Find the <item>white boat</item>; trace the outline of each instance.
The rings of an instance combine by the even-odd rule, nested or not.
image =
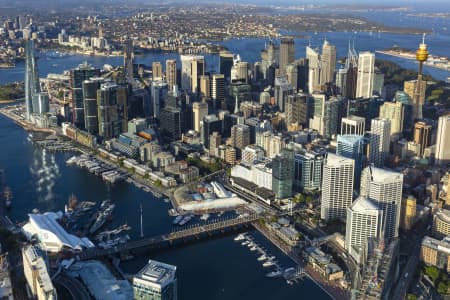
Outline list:
[[[200,218],[201,220],[206,221],[209,219],[210,215],[208,214],[203,214]]]
[[[77,156],[73,156],[67,160],[66,163],[70,165],[76,163],[78,159],[78,158]]]
[[[192,220],[193,216],[191,215],[184,217],[183,220],[180,221],[178,225],[182,226],[186,224]]]
[[[176,217],[173,222],[173,225],[178,225],[179,223],[183,218],[183,217],[184,216],[180,215]]]
[[[275,265],[273,261],[269,260],[265,262],[261,265],[264,267],[268,267],[273,266]]]
[[[249,244],[251,242],[247,241],[245,241],[240,244],[244,246]]]
[[[240,234],[234,238],[234,241],[240,241],[245,239],[246,238],[244,234]]]
[[[259,261],[263,261],[267,259],[267,256],[264,254],[260,256],[256,259]]]
[[[279,270],[275,271],[273,271],[267,274],[266,273],[266,277],[272,278],[279,277],[282,275],[282,272]]]
[[[250,251],[255,251],[258,249],[256,248],[258,247],[254,246],[250,248]]]

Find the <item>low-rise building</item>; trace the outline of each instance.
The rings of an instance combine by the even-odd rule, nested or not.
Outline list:
[[[441,240],[435,239],[426,235],[422,240],[420,256],[421,261],[428,265],[435,266],[441,269],[445,269],[450,273],[450,241],[448,238]]]

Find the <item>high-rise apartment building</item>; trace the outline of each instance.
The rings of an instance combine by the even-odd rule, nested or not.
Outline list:
[[[196,94],[200,92],[200,77],[204,75],[206,67],[204,58],[203,57],[201,58],[196,58],[191,60],[191,83],[192,93]]]
[[[354,167],[355,163],[353,159],[348,158],[330,153],[328,153],[325,159],[323,170],[321,205],[321,219],[327,221],[340,218],[345,218],[347,208],[352,204],[354,175]]]
[[[285,105],[288,95],[292,95],[294,92],[293,88],[289,83],[286,76],[277,76],[275,79],[275,84],[274,88],[275,92],[275,99],[276,103],[281,111],[284,112],[285,110]]]
[[[373,90],[374,77],[375,73],[374,71],[375,59],[375,54],[370,52],[362,52],[359,54],[358,63],[357,84],[356,87],[356,98],[369,98],[372,96]]]
[[[390,120],[377,118],[378,119],[372,119],[371,124],[371,130],[369,134],[369,161],[377,167],[383,167],[387,158],[389,154],[390,138],[390,128],[391,124]]]
[[[382,234],[383,212],[371,199],[360,195],[347,210],[346,223],[345,248],[358,263],[364,263],[368,245],[369,239],[380,239]]]
[[[231,69],[233,65],[234,57],[232,53],[226,51],[222,51],[219,55],[219,73],[224,75],[224,79],[225,78],[230,81],[231,73]]]
[[[85,126],[86,131],[92,134],[98,134],[99,127],[98,126],[98,118],[97,95],[97,91],[100,87],[103,82],[104,84],[104,78],[96,77],[89,80],[85,80],[82,85],[82,89],[84,102]]]
[[[436,145],[435,164],[442,165],[450,162],[450,114],[445,116],[441,116],[438,121],[438,126],[436,138]]]
[[[165,106],[165,103],[168,97],[168,86],[166,82],[164,81],[152,81],[151,88],[152,111],[154,119],[155,118],[159,118],[160,116],[160,109]]]
[[[360,192],[361,196],[365,196],[373,200],[383,212],[383,217],[384,239],[388,241],[394,238],[398,237],[398,231],[400,223],[402,199],[403,178],[403,174],[384,169],[369,166],[363,170],[361,178],[361,187]]]

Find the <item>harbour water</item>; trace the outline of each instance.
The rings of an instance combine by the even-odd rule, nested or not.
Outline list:
[[[296,38],[296,58],[305,57],[305,47],[309,45],[320,48],[325,38],[337,47],[337,58],[344,58],[347,54],[349,41],[354,41],[356,51],[368,51],[383,50],[395,45],[401,47],[416,50],[421,40],[421,36],[417,35],[383,33],[371,32],[333,32],[328,33],[300,32],[306,38]],[[105,64],[116,65],[123,64],[123,57],[96,57],[68,54],[61,57],[40,52],[38,62],[37,61],[40,76],[45,77],[50,73],[61,73],[72,68],[85,61],[97,67],[101,67]],[[222,42],[230,51],[241,56],[242,60],[252,63],[260,60],[260,52],[268,41],[268,39],[233,39]],[[437,33],[427,36],[426,40],[430,54],[448,56],[450,52],[450,35]],[[24,62],[18,62],[15,69],[0,69],[0,84],[24,80]],[[179,53],[149,53],[141,56],[136,56],[136,63],[150,65],[154,60],[163,62],[167,59],[179,59]],[[416,70],[418,65],[413,61],[380,54],[376,54],[377,57],[395,62],[405,68]],[[425,66],[424,73],[428,74],[439,80],[444,80],[450,76],[450,72]],[[217,71],[219,63],[218,54],[206,54],[207,71]]]
[[[134,239],[140,236],[140,203],[143,207],[143,230],[146,237],[171,232],[173,218],[168,216],[169,204],[125,182],[111,186],[84,169],[66,165],[65,161],[72,155],[68,153],[52,153],[33,146],[27,139],[27,133],[20,127],[0,114],[0,143],[2,147],[0,158],[0,168],[4,169],[6,174],[6,184],[10,186],[14,196],[12,207],[8,214],[13,222],[22,222],[27,220],[27,214],[37,207],[41,212],[63,210],[70,195],[74,193],[79,201],[87,201],[100,202],[109,197],[116,206],[112,221],[107,228],[113,228],[125,223],[131,226],[130,236]],[[271,271],[261,266],[261,262],[257,262],[257,255],[233,240],[233,235],[204,241],[175,248],[145,253],[133,260],[122,264],[123,271],[130,274],[136,273],[150,258],[163,261],[178,266],[178,279],[179,299],[213,299],[217,300],[234,299],[292,299],[300,297],[308,298],[314,295],[316,300],[331,298],[308,278],[296,284],[288,286],[283,279],[266,278],[266,274]],[[253,236],[287,268],[293,265],[291,261],[255,231]]]

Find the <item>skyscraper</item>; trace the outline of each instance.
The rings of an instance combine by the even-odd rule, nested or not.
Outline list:
[[[330,44],[327,40],[325,40],[322,49],[321,63],[322,67],[321,72],[321,84],[325,84],[334,82],[334,76],[336,65],[336,48],[335,46]]]
[[[371,124],[371,130],[369,134],[369,161],[377,167],[383,167],[385,162],[388,157],[389,153],[390,139],[390,128],[391,124],[390,120],[377,118],[378,119],[372,119]]]
[[[156,61],[152,63],[152,79],[155,80],[161,80],[162,78],[163,73],[162,70],[162,66],[161,62],[157,61]]]
[[[204,117],[208,115],[208,106],[206,102],[194,102],[192,106],[194,122],[194,130],[198,132],[200,132],[201,126],[201,121],[202,123]]]
[[[356,98],[369,98],[372,96],[373,90],[374,74],[375,54],[370,52],[360,52],[358,60],[358,69],[356,91]]]
[[[360,195],[352,204],[348,209],[347,207],[345,242],[345,248],[356,261],[361,264],[364,263],[364,259],[367,248],[369,239],[373,238],[376,239],[380,239],[382,235],[383,215],[383,211],[369,198]]]
[[[165,130],[169,138],[173,140],[177,140],[181,138],[181,135],[185,128],[184,123],[183,114],[179,108],[168,106],[164,106],[160,111],[160,126],[161,130]]]
[[[191,62],[191,81],[192,93],[196,94],[200,92],[200,77],[203,76],[206,68],[205,61],[203,57],[197,57],[199,58],[192,59]]]
[[[204,60],[203,56],[183,55],[182,56],[181,54],[180,58],[182,66],[181,69],[181,89],[185,91],[192,91],[192,61],[195,60]],[[195,73],[198,74],[198,68]]]
[[[323,170],[322,189],[321,202],[321,219],[327,221],[340,218],[345,218],[347,209],[352,202],[354,175],[354,167],[355,163],[354,160],[330,153],[328,153],[325,159],[325,162]]]
[[[442,165],[450,162],[450,114],[445,116],[441,116],[438,121],[438,126],[436,140],[436,148],[435,163],[438,165]]]
[[[342,118],[341,125],[341,135],[358,135],[363,136],[365,132],[365,118],[352,115],[347,116],[349,117]]]
[[[298,81],[298,65],[294,63],[293,63],[286,65],[286,74],[288,82],[290,83],[294,90],[294,92],[297,92],[299,88]]]
[[[165,106],[165,101],[167,100],[168,94],[168,86],[166,82],[162,81],[152,81],[151,88],[151,93],[152,107],[153,117],[155,118],[159,118],[160,116],[160,108]]]
[[[384,102],[380,109],[379,118],[386,119],[390,120],[391,124],[390,129],[390,141],[394,142],[400,139],[402,135],[405,113],[404,105],[400,102]]]
[[[231,69],[233,65],[233,61],[234,57],[233,54],[227,51],[221,51],[219,55],[219,73],[224,75],[227,80],[230,80],[231,74]]]
[[[422,108],[425,98],[427,82],[423,80],[420,81],[420,87],[419,85],[419,81],[417,80],[410,80],[404,82],[403,87],[404,93],[406,93],[410,98],[410,103],[411,103],[413,107],[412,112],[413,110],[413,116],[410,118],[413,120],[422,119],[416,117],[417,114],[421,114],[422,112]],[[417,103],[414,101],[418,99]]]
[[[364,162],[364,137],[359,135],[337,135],[337,141],[336,154],[345,157],[353,159],[355,161],[354,174],[354,187],[359,189],[361,173],[363,168]]]
[[[97,95],[97,91],[100,87],[100,85],[104,82],[104,78],[92,78],[89,80],[85,80],[82,85],[84,104],[85,124],[85,128],[89,133],[94,134],[98,134],[99,127],[98,124],[98,118]]]
[[[247,62],[243,62],[239,60],[236,60],[232,68],[231,69],[231,81],[241,81],[247,83],[248,81],[248,64]]]
[[[345,69],[347,70],[346,78],[345,93],[344,95],[348,97],[350,99],[355,99],[356,97],[357,80],[358,68],[358,57],[354,47],[350,47],[350,43],[349,42],[348,55],[346,61]]]
[[[299,93],[292,95],[288,95],[285,109],[286,115],[286,122],[288,125],[296,123],[301,124],[305,129],[308,125],[309,117],[309,110],[310,106],[311,98],[308,94]]]
[[[177,76],[177,64],[175,59],[168,59],[170,60],[166,60],[166,79],[168,86],[169,90],[172,90],[174,85],[178,85]]]
[[[320,62],[319,53],[315,50],[308,46],[306,48],[306,57],[308,60],[308,65],[309,69],[308,76],[308,92],[311,94],[316,91],[320,91],[321,90],[320,85]]]
[[[96,77],[100,75],[100,70],[94,67],[86,62],[84,62],[74,69],[70,69],[70,82],[69,80],[72,96],[73,118],[74,124],[79,128],[84,128],[85,124],[84,104],[83,93],[82,85],[85,80],[88,80],[92,77]]]
[[[109,82],[101,85],[100,89],[97,92],[97,98],[99,135],[105,139],[109,139],[117,136],[126,130],[127,117],[126,113],[127,101],[127,88]]]
[[[124,49],[124,76],[128,83],[132,83],[133,82],[134,74],[134,52],[133,41],[128,37],[127,37],[125,42]]]
[[[288,149],[283,149],[272,161],[272,189],[278,199],[282,199],[287,198],[292,196],[293,178],[294,171],[293,170],[294,166],[293,157],[293,151]]]
[[[225,102],[225,76],[222,74],[213,74],[211,81],[211,97],[213,101],[214,105],[214,109],[220,109]]]
[[[25,52],[26,56],[25,67],[25,95],[26,117],[29,121],[33,111],[33,98],[36,94],[40,92],[39,80],[36,62],[34,54],[34,44],[32,40],[25,40]]]
[[[294,185],[297,189],[304,190],[321,190],[322,178],[322,170],[324,162],[324,156],[321,154],[313,152],[299,152],[294,154]]]
[[[275,99],[276,103],[281,111],[284,112],[285,110],[285,105],[288,95],[293,95],[294,91],[292,87],[287,80],[287,76],[277,76],[275,79],[275,84],[274,88],[275,92]]]
[[[200,96],[203,97],[210,98],[211,94],[211,84],[209,75],[204,75],[200,76]]]
[[[383,212],[383,225],[384,231],[383,235],[385,240],[389,241],[390,239],[398,237],[398,230],[400,222],[400,217],[402,198],[403,178],[403,174],[370,166],[363,170],[361,178],[361,187],[360,192],[361,196],[365,196],[373,200]]]
[[[432,126],[425,123],[425,122],[421,121],[420,122],[416,122],[414,126],[414,132],[413,139],[415,143],[420,145],[420,156],[423,156],[425,148],[429,146],[430,146],[431,142]]]
[[[294,39],[289,37],[286,37],[281,39],[279,63],[280,74],[286,74],[286,69],[287,65],[292,63],[295,59],[295,44]]]

